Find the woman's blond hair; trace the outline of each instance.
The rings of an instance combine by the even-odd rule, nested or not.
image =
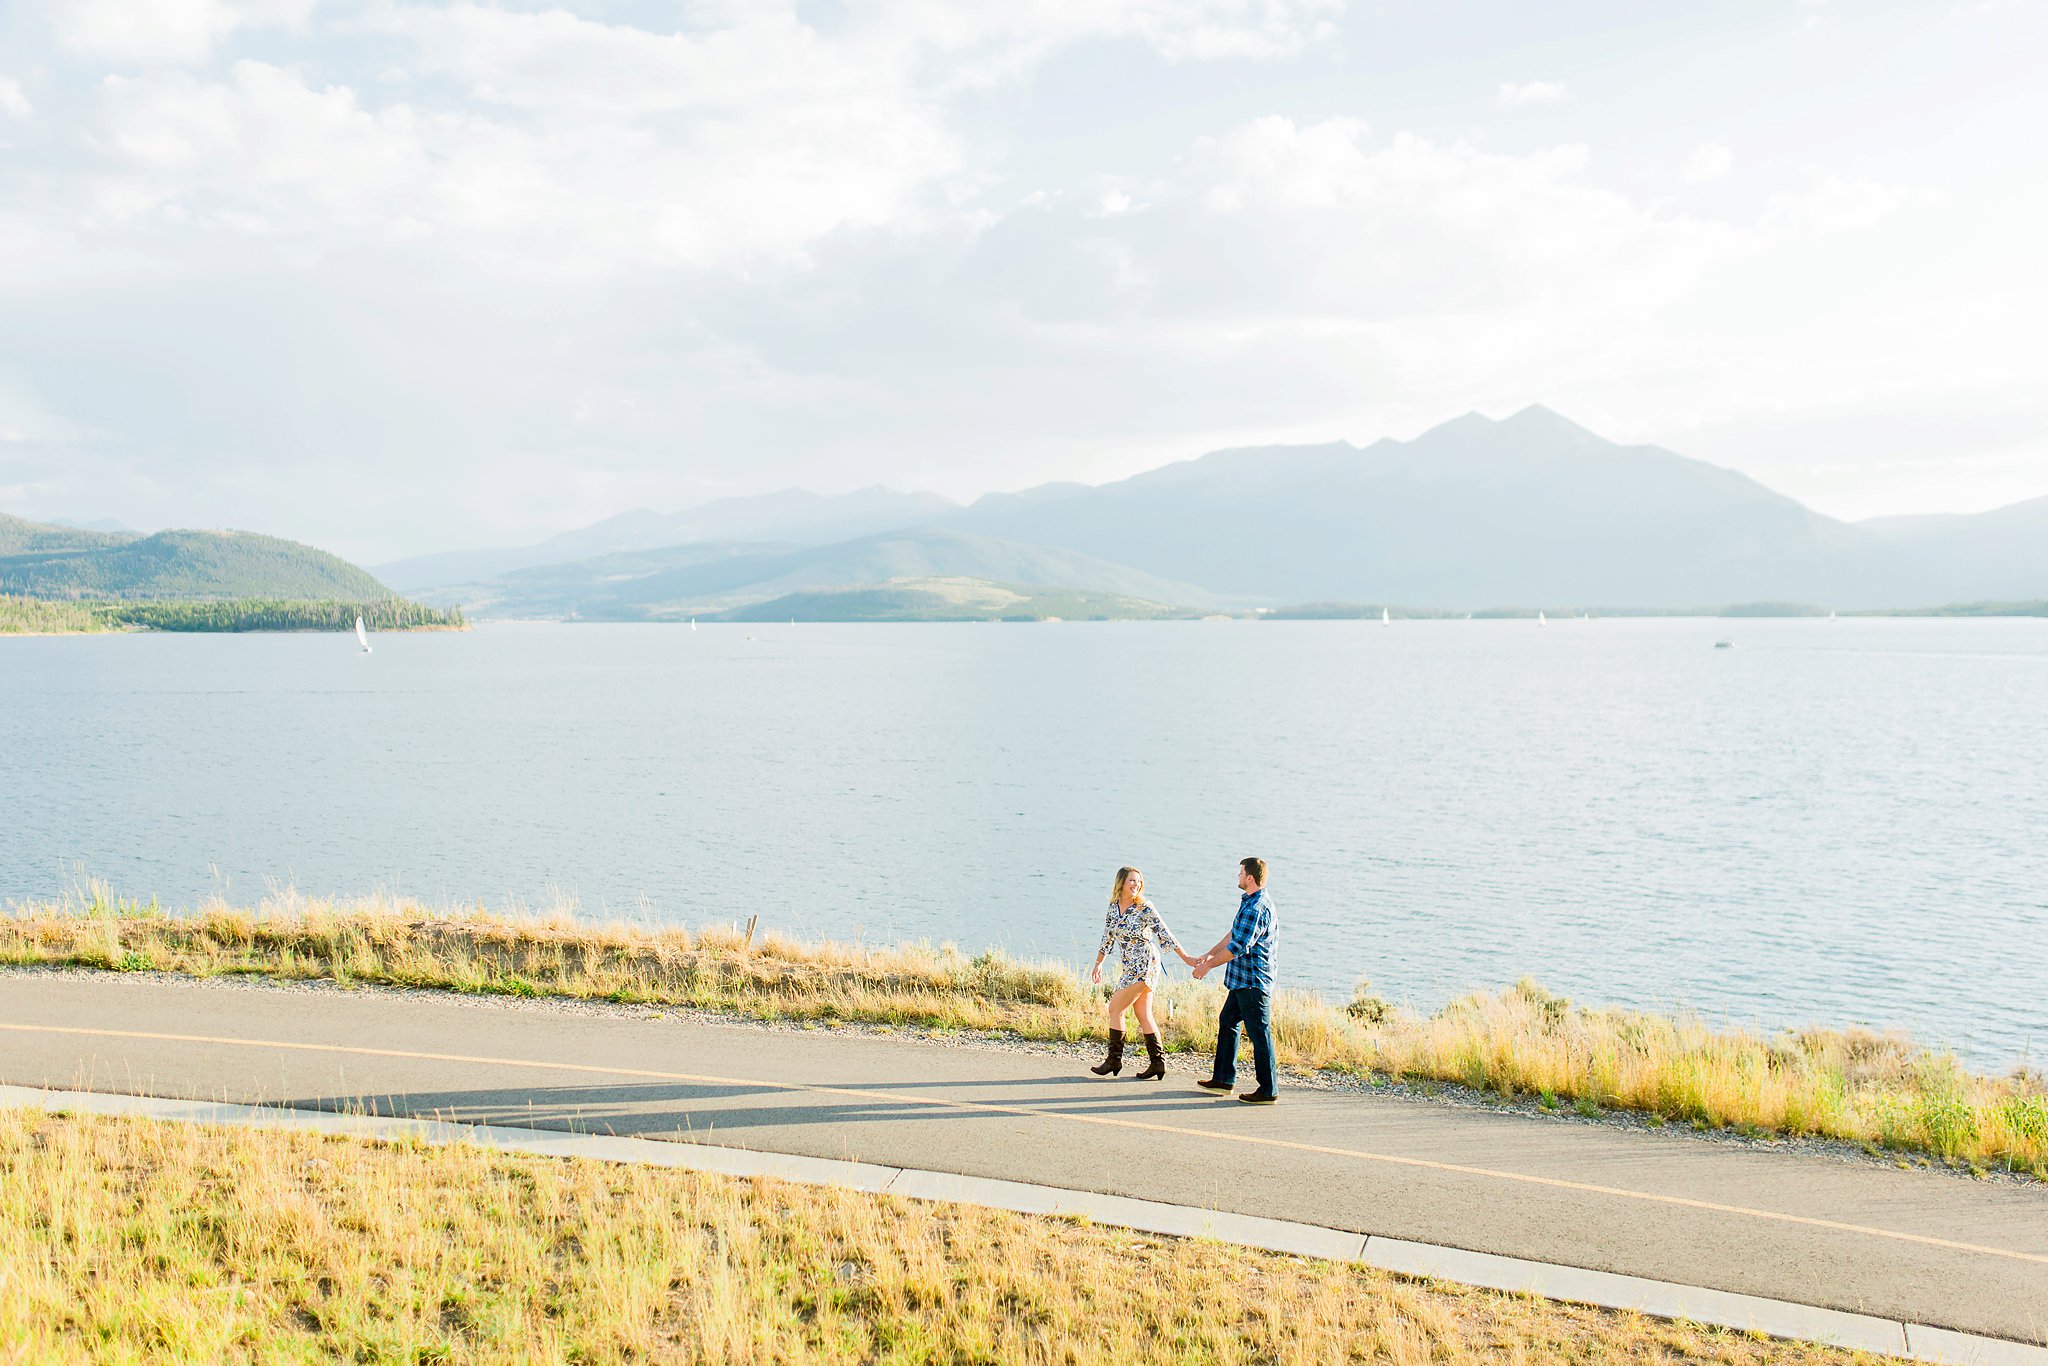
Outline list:
[[[1129,866],[1125,866],[1118,869],[1113,887],[1111,898],[1112,902],[1120,902],[1126,883],[1133,875],[1142,879],[1142,873],[1139,869]]]

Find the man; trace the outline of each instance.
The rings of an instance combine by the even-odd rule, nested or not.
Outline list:
[[[1227,964],[1225,976],[1227,995],[1218,1019],[1218,1033],[1212,1077],[1197,1084],[1212,1091],[1229,1092],[1234,1088],[1239,1025],[1243,1027],[1252,1047],[1257,1090],[1236,1097],[1247,1104],[1273,1104],[1276,1098],[1270,1014],[1272,979],[1270,952],[1273,935],[1272,905],[1264,890],[1268,867],[1262,858],[1241,859],[1238,880],[1241,900],[1230,934],[1194,963],[1194,976],[1199,979],[1218,964]]]

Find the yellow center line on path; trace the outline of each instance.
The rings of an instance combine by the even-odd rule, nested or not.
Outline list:
[[[740,1078],[583,1063],[437,1053],[358,1046],[124,1030],[0,1023],[5,1031],[351,1055],[588,1074],[786,1091],[1052,1120],[1316,1154],[1765,1220],[2046,1265],[2048,1256],[1777,1211],[1412,1157],[1368,1152],[1261,1135],[1230,1133],[1110,1116],[1079,1114],[1033,1106],[754,1078]]]

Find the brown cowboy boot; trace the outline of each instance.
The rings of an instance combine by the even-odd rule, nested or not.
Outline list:
[[[1120,1075],[1125,1035],[1123,1029],[1111,1029],[1109,1033],[1108,1053],[1103,1063],[1090,1069],[1095,1074],[1105,1076]]]
[[[1145,1070],[1137,1074],[1135,1079],[1162,1079],[1166,1074],[1165,1062],[1158,1035],[1154,1033],[1145,1033],[1143,1037],[1148,1057],[1148,1066]]]

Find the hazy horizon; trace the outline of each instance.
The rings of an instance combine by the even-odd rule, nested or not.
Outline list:
[[[710,494],[676,506],[650,507],[644,504],[618,508],[590,519],[564,523],[544,530],[519,544],[541,543],[557,536],[637,513],[652,513],[666,516],[689,512],[735,499],[760,498],[791,494],[811,495],[823,498],[835,498],[867,492],[881,492],[906,495],[923,493],[948,498],[956,508],[970,507],[981,499],[1023,493],[1054,483],[1068,482],[1087,487],[1097,487],[1178,464],[1188,463],[1219,452],[1205,451],[1174,459],[1112,479],[1064,481],[1055,480],[1007,488],[989,488],[960,497],[932,490],[882,483],[875,483],[830,489],[812,488],[794,484],[736,494],[724,493]],[[483,545],[435,544],[410,550],[383,560],[368,562],[371,568],[444,552],[491,548]],[[104,523],[99,529],[113,529],[118,519],[54,514],[49,517],[34,519],[91,529],[94,522]],[[1838,519],[1852,524],[1921,515],[1917,512],[1877,513],[1867,517]],[[138,525],[120,522],[120,529],[146,535],[159,530],[174,529],[167,525]],[[265,533],[268,529],[257,526],[232,526],[223,524],[213,529],[230,529]],[[1348,443],[1361,452],[1376,442],[1372,441],[1353,441]],[[1441,422],[1429,423],[1418,435],[1457,418],[1448,418]],[[1479,414],[1498,422],[1512,414]],[[1989,511],[2013,505],[2002,503],[1985,509],[1972,509],[1967,511]],[[1390,437],[1380,439],[1407,441],[1413,437]],[[1469,412],[1458,416],[1462,417],[1475,415]],[[1683,451],[1671,453],[1683,456]]]

